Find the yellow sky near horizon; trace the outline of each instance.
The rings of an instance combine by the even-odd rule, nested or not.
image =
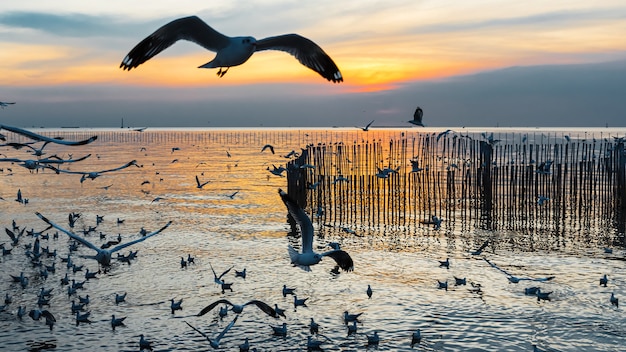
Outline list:
[[[581,7],[581,1],[563,8],[560,0],[543,10],[523,9],[521,4],[506,4],[505,9],[516,9],[521,13],[503,13],[493,7],[480,14],[471,13],[473,3],[493,3],[493,1],[472,2],[438,7],[427,1],[404,8],[387,8],[381,5],[381,12],[367,14],[359,13],[321,19],[319,25],[310,25],[303,30],[333,58],[344,76],[345,91],[370,91],[390,88],[406,82],[437,79],[518,65],[565,64],[609,60],[626,54],[626,43],[623,39],[626,23],[619,15],[609,17],[609,7],[596,18],[591,15],[586,19],[583,12],[573,12],[570,20],[567,12]],[[71,84],[110,84],[164,86],[242,85],[268,82],[287,83],[328,84],[319,75],[303,66],[287,54],[280,52],[258,52],[242,66],[234,67],[220,80],[215,75],[216,70],[197,69],[198,66],[211,60],[214,54],[192,44],[177,44],[129,73],[118,68],[120,61],[132,46],[107,47],[110,40],[104,35],[84,38],[53,36],[46,43],[8,40],[0,40],[0,72],[2,85],[19,86],[47,86]],[[35,38],[42,32],[37,29],[13,29],[0,19],[0,31],[20,33],[26,38]],[[128,33],[123,43],[137,43],[150,32]],[[433,16],[425,22],[422,11]],[[530,15],[540,18],[525,22]],[[361,23],[365,17],[369,23]]]

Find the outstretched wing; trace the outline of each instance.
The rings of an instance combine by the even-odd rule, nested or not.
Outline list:
[[[36,215],[45,222],[47,223],[58,230],[63,232],[69,236],[69,237],[94,250],[99,252],[102,250],[101,249],[83,238],[71,232],[51,221],[44,216],[38,212],[36,212]]]
[[[258,300],[253,300],[249,302],[244,305],[254,304],[264,312],[270,316],[275,317],[273,318],[278,318],[278,316],[274,308],[263,302]]]
[[[306,38],[296,34],[286,34],[262,39],[257,41],[256,51],[269,50],[277,50],[287,52],[293,56],[303,65],[313,70],[329,81],[336,83],[342,82],[343,78],[338,68],[332,59],[324,52],[322,48],[312,41]]]
[[[211,341],[209,337],[204,333],[193,326],[187,322],[186,321],[184,322],[194,330],[199,333],[209,341]]]
[[[173,221],[169,221],[168,223],[158,230],[155,231],[147,234],[144,236],[133,241],[128,242],[117,246],[111,249],[110,252],[112,253],[120,250],[134,244],[145,240],[150,237],[154,236],[158,234],[167,228],[172,222]]]
[[[137,67],[147,61],[172,45],[179,40],[187,40],[195,43],[203,47],[208,50],[215,52],[228,45],[229,41],[228,37],[216,31],[195,15],[174,20],[162,26],[135,46],[126,56],[119,66],[125,70],[130,70]]]
[[[12,243],[16,243],[18,241],[18,237],[16,237],[15,233],[9,229],[7,228],[5,228],[5,230],[7,234],[11,239],[14,242]]]
[[[93,136],[85,140],[81,141],[67,141],[55,138],[51,138],[32,132],[16,127],[4,125],[0,125],[0,129],[4,129],[27,137],[39,141],[47,141],[53,143],[67,145],[84,145],[92,142],[96,140],[98,136]]]
[[[229,271],[235,267],[233,266],[231,266],[231,267],[222,273],[218,278],[220,281],[221,279],[221,278],[229,272],[231,272]]]
[[[354,268],[353,260],[348,253],[342,250],[335,250],[327,252],[320,254],[323,256],[327,256],[333,258],[339,266],[345,271],[352,271]]]
[[[235,323],[238,318],[238,316],[235,316],[235,317],[224,329],[215,339],[215,340],[219,345],[219,342],[228,331]]]
[[[202,316],[204,315],[216,307],[217,305],[222,304],[227,304],[232,306],[232,303],[225,299],[221,299],[212,303],[201,310],[197,315],[198,316]]]
[[[312,252],[312,245],[314,230],[312,223],[309,217],[301,207],[285,192],[281,189],[279,189],[279,193],[282,199],[288,210],[289,214],[293,217],[300,228],[302,240],[302,253]]]
[[[98,171],[98,173],[103,173],[117,171],[135,165],[136,167],[136,160],[133,160],[123,165],[116,168],[106,170]]]

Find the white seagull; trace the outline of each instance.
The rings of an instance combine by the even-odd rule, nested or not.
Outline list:
[[[79,141],[66,141],[60,138],[52,138],[48,137],[26,130],[17,127],[5,125],[0,125],[0,129],[4,129],[27,137],[37,141],[46,141],[57,144],[68,145],[83,145],[88,144],[96,140],[98,136],[93,136],[85,140]]]
[[[242,305],[236,305],[225,299],[221,299],[212,303],[201,310],[196,316],[202,316],[204,315],[220,304],[226,304],[231,306],[234,313],[238,314],[242,313],[244,307],[251,304],[255,305],[267,314],[275,318],[278,318],[278,314],[276,312],[272,307],[265,303],[261,301],[257,300],[252,300]]]
[[[206,338],[209,342],[211,346],[212,347],[216,349],[219,348],[220,341],[228,331],[235,323],[239,316],[235,316],[235,317],[223,330],[218,336],[214,339],[209,338],[206,334],[202,332],[187,322],[185,321],[186,324]]]
[[[244,64],[256,51],[271,50],[277,50],[286,52],[294,56],[300,63],[316,72],[329,81],[336,83],[342,82],[343,78],[334,61],[314,42],[297,34],[288,34],[270,37],[259,40],[249,36],[241,37],[229,37],[218,32],[196,16],[191,16],[173,20],[158,29],[135,46],[126,56],[119,66],[125,70],[130,70],[137,67],[172,45],[179,40],[187,40],[195,43],[210,51],[216,52],[216,56],[210,61],[198,68],[219,68],[217,74],[220,78],[227,72],[230,67]]]
[[[129,246],[147,239],[148,238],[158,234],[167,228],[172,222],[170,221],[164,226],[158,230],[155,231],[133,241],[127,242],[119,245],[110,249],[103,249],[91,243],[85,239],[61,227],[48,219],[38,212],[35,214],[44,221],[58,230],[64,232],[71,238],[96,251],[96,255],[88,258],[96,259],[100,265],[109,266],[111,262],[112,253],[116,252]]]
[[[73,171],[60,169],[48,166],[58,174],[59,173],[80,174],[81,176],[80,182],[82,183],[87,179],[93,180],[98,177],[104,173],[118,171],[129,167],[133,165],[139,167],[136,162],[136,160],[133,160],[123,165],[112,169],[96,171],[87,172],[83,171]]]
[[[310,266],[317,264],[321,261],[324,256],[328,256],[334,259],[341,268],[345,271],[353,271],[353,261],[349,254],[342,250],[333,250],[322,253],[318,253],[314,252],[312,246],[314,231],[312,223],[309,217],[301,207],[283,190],[279,189],[279,193],[283,202],[286,206],[290,215],[294,219],[301,231],[302,245],[302,253],[300,253],[290,245],[288,247],[291,263],[300,267],[306,271],[310,271]]]

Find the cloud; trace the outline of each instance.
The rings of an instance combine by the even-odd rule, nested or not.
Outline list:
[[[78,13],[70,13],[60,14],[16,11],[0,14],[0,25],[11,28],[24,28],[58,36],[74,38],[117,36],[126,36],[130,33],[142,33],[146,32],[146,28],[156,29],[156,23],[165,23],[164,20],[136,20],[126,16],[96,15],[90,15]]]
[[[626,14],[626,7],[610,8],[570,10],[546,12],[522,16],[489,19],[481,21],[458,21],[443,23],[432,25],[424,25],[416,26],[409,32],[422,34],[445,33],[464,32],[488,29],[492,30],[501,29],[508,29],[516,27],[525,27],[530,26],[535,30],[542,28],[551,28],[558,27],[562,28],[568,25],[575,26],[584,23],[597,23],[610,20],[621,21]]]

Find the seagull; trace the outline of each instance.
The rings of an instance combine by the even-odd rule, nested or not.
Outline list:
[[[140,337],[139,345],[140,347],[140,351],[143,350],[148,350],[152,351],[153,349],[151,345],[151,342],[145,339],[143,334],[141,334]]]
[[[230,199],[234,199],[235,195],[236,195],[240,192],[239,191],[235,191],[235,192],[229,195],[227,195]]]
[[[533,287],[529,287],[524,289],[525,296],[526,295],[536,295],[538,290],[540,290],[540,288],[535,286]]]
[[[250,347],[249,340],[250,339],[246,338],[245,339],[244,343],[240,344],[239,347],[240,352],[248,352]]]
[[[56,321],[56,320],[52,314],[48,310],[44,310],[34,309],[30,311],[29,311],[28,315],[34,320],[39,320],[43,315],[43,317],[51,320]]]
[[[540,288],[537,288],[536,293],[537,298],[537,302],[539,302],[542,300],[548,300],[549,302],[550,298],[549,296],[552,292],[553,291],[547,292],[542,292]]]
[[[269,149],[273,155],[274,153],[275,155],[274,147],[272,145],[268,144],[267,144],[262,148],[261,152],[266,151],[264,150]]]
[[[232,306],[232,311],[237,314],[239,314],[243,311],[244,307],[251,304],[255,305],[267,314],[275,318],[278,318],[278,315],[274,309],[267,304],[261,301],[257,300],[252,300],[242,305],[236,305],[225,299],[221,299],[212,303],[201,310],[196,316],[202,316],[204,315],[220,304],[226,304]]]
[[[368,346],[371,345],[378,345],[380,341],[380,339],[377,332],[373,332],[375,333],[372,335],[366,335],[368,340]]]
[[[509,282],[514,283],[518,283],[523,280],[544,282],[549,281],[555,278],[554,276],[551,276],[543,278],[520,278],[512,275],[492,262],[485,258],[483,258],[487,263],[496,269],[500,271],[506,275]]]
[[[348,333],[348,335],[351,335],[356,333],[358,329],[357,322],[358,321],[354,320],[351,325],[347,325]]]
[[[299,306],[307,307],[306,302],[307,299],[308,301],[308,298],[300,299],[299,300],[295,294],[294,296],[294,309],[298,307]]]
[[[25,314],[26,316],[26,307],[22,306],[19,306],[17,312],[17,316],[20,321]]]
[[[209,264],[210,266],[214,276],[214,282],[217,284],[223,284],[224,282],[222,279],[222,277],[228,273],[234,266],[232,266],[221,274],[221,275],[218,276],[212,266],[210,262]]]
[[[271,173],[277,176],[284,177],[282,174],[283,172],[287,170],[287,169],[282,166],[278,167],[275,166],[275,165],[271,165],[273,166],[273,169],[270,169],[268,166],[267,170]]]
[[[614,293],[611,293],[610,301],[612,305],[616,306],[617,308],[619,307],[619,303],[618,298],[615,297]]]
[[[172,45],[179,40],[189,40],[217,54],[213,59],[198,68],[219,68],[217,75],[222,78],[230,67],[244,64],[256,51],[271,50],[277,50],[286,52],[294,56],[300,63],[316,72],[329,81],[336,83],[342,82],[343,78],[334,61],[314,42],[297,34],[288,34],[256,40],[252,37],[229,37],[218,32],[196,16],[190,16],[171,21],[158,29],[135,46],[126,56],[119,66],[124,70],[130,70],[137,67]]]
[[[423,114],[423,110],[418,106],[415,111],[413,116],[413,120],[409,120],[408,122],[413,124],[416,125],[424,127],[423,123],[422,122]]]
[[[415,159],[415,160],[412,159],[408,161],[412,162],[411,163],[411,168],[412,166],[411,172],[419,172],[425,169],[419,167],[419,160]]]
[[[455,280],[455,286],[462,285],[466,285],[466,278],[459,278],[455,276],[454,278]]]
[[[448,285],[447,280],[443,282],[438,280],[437,279],[438,283],[438,288],[441,289],[446,289],[444,290],[448,291]]]
[[[431,220],[422,221],[421,223],[423,224],[430,225],[434,225],[433,229],[435,230],[439,230],[441,228],[441,224],[443,220],[443,219],[435,215],[431,215]]]
[[[82,183],[87,179],[93,180],[98,177],[105,173],[117,171],[127,168],[133,165],[139,167],[136,162],[136,160],[133,160],[121,166],[115,168],[97,171],[86,172],[82,171],[73,171],[61,169],[50,166],[47,166],[57,173],[61,173],[78,174],[82,175],[80,181]]]
[[[125,293],[121,295],[116,293],[115,299],[115,303],[118,304],[125,301],[125,299],[127,294],[125,291]]]
[[[450,258],[446,258],[446,260],[444,261],[439,261],[440,263],[439,267],[446,267],[444,268],[449,269],[450,264],[449,259]]]
[[[88,144],[96,140],[98,136],[93,136],[85,140],[79,141],[66,141],[62,139],[58,138],[52,138],[48,137],[26,130],[16,127],[4,125],[0,125],[0,129],[4,129],[27,137],[37,141],[46,141],[57,144],[68,145],[83,145]]]
[[[116,319],[115,315],[112,315],[111,318],[111,325],[113,330],[115,330],[115,327],[121,326],[125,326],[124,321],[126,318],[127,317],[117,318]]]
[[[3,110],[6,107],[10,106],[8,105],[13,105],[17,103],[13,102],[4,102],[0,101],[0,106]]]
[[[310,271],[310,266],[317,264],[321,261],[324,256],[328,256],[334,259],[341,268],[345,271],[352,271],[354,266],[353,261],[349,254],[342,250],[333,250],[322,253],[318,253],[314,252],[312,246],[314,231],[313,226],[310,219],[303,209],[285,192],[279,189],[279,193],[288,210],[289,214],[296,222],[300,228],[302,240],[302,253],[300,253],[290,245],[288,247],[291,263],[302,268],[306,271]]]
[[[471,251],[471,255],[478,255],[482,254],[483,250],[489,245],[489,241],[487,239],[478,249],[472,252]]]
[[[311,335],[319,333],[319,324],[315,322],[313,318],[310,318],[310,323],[309,325]]]
[[[87,312],[81,315],[79,311],[77,311],[76,310],[75,315],[76,326],[79,326],[80,323],[87,323],[91,324],[92,322],[93,321],[89,320],[90,312]]]
[[[285,310],[280,308],[279,308],[277,304],[275,304],[274,310],[276,311],[277,315],[282,316],[284,318],[286,318],[285,313],[284,315]]]
[[[373,293],[370,285],[368,283],[367,291],[366,289],[366,293],[369,299],[370,297],[371,299],[372,293]]]
[[[92,249],[97,252],[95,256],[89,257],[97,260],[100,265],[110,266],[112,253],[116,252],[129,246],[142,241],[148,238],[158,234],[167,228],[173,221],[170,221],[164,226],[158,230],[148,234],[136,240],[124,243],[110,249],[102,249],[86,240],[52,222],[48,219],[38,212],[35,214],[41,219],[58,230],[63,232],[76,241],[81,243],[87,247]]]
[[[608,281],[608,279],[606,274],[603,274],[605,275],[601,278],[600,279],[600,285],[606,287],[607,287]]]
[[[171,304],[170,306],[171,310],[171,314],[174,314],[176,310],[182,310],[182,304],[183,300],[182,298],[178,301],[173,300],[175,299],[170,299]]]
[[[307,339],[307,351],[320,351],[322,350],[321,345],[323,342],[318,340],[314,340],[311,336],[308,336]]]
[[[273,334],[278,336],[282,336],[285,337],[287,333],[287,325],[288,324],[284,323],[280,326],[271,326],[271,327],[273,330]]]
[[[200,189],[201,189],[207,184],[211,182],[209,181],[208,181],[201,183],[197,175],[195,177],[196,183],[196,187]]]
[[[247,273],[246,268],[245,268],[241,271],[239,271],[235,270],[235,277],[240,277],[244,279],[245,280]]]
[[[346,324],[350,322],[357,321],[358,323],[358,318],[363,314],[362,312],[357,314],[349,314],[348,311],[344,311],[344,323]]]
[[[219,348],[220,341],[228,331],[234,325],[238,318],[238,316],[235,316],[235,317],[223,330],[217,337],[213,339],[209,338],[206,334],[202,332],[187,322],[185,321],[186,324],[206,338],[209,342],[211,347],[215,348],[215,349]]]
[[[286,297],[287,294],[294,295],[295,288],[289,288],[285,285],[283,285],[282,293],[283,297]]]
[[[421,330],[419,329],[415,330],[412,335],[411,347],[412,347],[416,344],[419,344],[421,341]]]
[[[374,121],[373,119],[371,122],[366,125],[367,126],[360,128],[365,132],[369,131],[369,128]]]

